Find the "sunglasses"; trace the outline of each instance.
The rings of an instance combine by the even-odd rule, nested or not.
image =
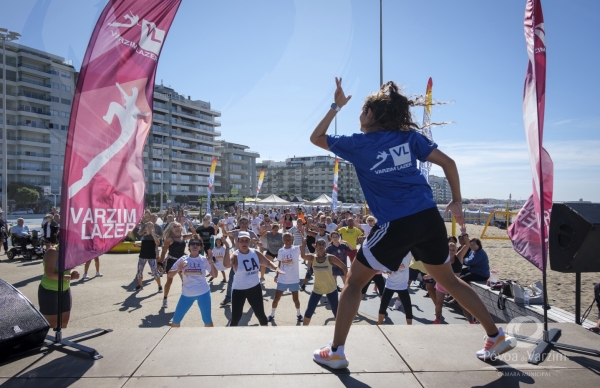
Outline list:
[[[203,244],[199,242],[191,242],[190,241],[189,246],[203,246]]]

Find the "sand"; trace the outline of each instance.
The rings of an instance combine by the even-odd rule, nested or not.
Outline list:
[[[470,238],[480,238],[484,249],[490,259],[490,268],[499,270],[499,280],[507,279],[516,280],[523,286],[542,280],[542,271],[515,252],[505,230],[489,226],[486,231],[486,236],[501,237],[507,237],[507,240],[497,240],[481,239],[483,225],[474,225],[468,224],[467,228]],[[551,270],[548,263],[547,278],[547,287],[549,302],[552,305],[575,314],[575,274],[559,273]],[[583,273],[581,285],[582,289],[581,298],[581,314],[585,311],[593,301],[593,288],[595,283],[600,282],[600,273]],[[595,321],[598,312],[595,306],[587,319]],[[449,236],[451,233],[451,223],[447,222],[446,225]],[[461,233],[457,225],[457,235]]]

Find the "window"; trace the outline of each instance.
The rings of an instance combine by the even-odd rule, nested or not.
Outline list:
[[[66,99],[62,98],[60,102],[63,104],[67,105],[71,105],[71,101],[70,99]]]
[[[68,126],[66,125],[61,125],[61,130],[66,131],[68,131]]]
[[[59,116],[60,114],[60,112],[59,111],[50,109],[49,111],[50,115],[55,116]]]
[[[61,72],[60,71],[60,76],[64,78],[71,79],[71,75],[69,73]]]
[[[53,102],[59,103],[60,101],[60,99],[59,98],[54,96],[50,96],[50,100]]]
[[[51,68],[49,72],[51,73],[49,74],[55,75],[59,75],[59,72],[56,70],[52,68]]]
[[[48,125],[48,128],[51,129],[60,129],[60,125],[55,123],[51,123],[51,121]]]
[[[60,112],[60,117],[69,118],[70,118],[70,113],[66,112]]]
[[[64,85],[60,85],[60,89],[64,91],[70,92],[71,90],[72,89],[68,86]]]
[[[51,88],[57,89],[61,89],[60,88],[61,85],[57,83],[51,82]]]

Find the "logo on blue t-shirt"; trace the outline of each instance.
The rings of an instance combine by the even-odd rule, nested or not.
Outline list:
[[[378,162],[370,169],[371,171],[375,169],[380,165],[387,160],[388,156],[392,155],[392,159],[394,163],[394,167],[384,168],[375,171],[376,175],[377,174],[385,173],[402,169],[407,168],[412,166],[411,155],[409,143],[403,143],[403,144],[390,148],[389,149],[389,154],[385,151],[380,151],[376,158],[382,160]]]

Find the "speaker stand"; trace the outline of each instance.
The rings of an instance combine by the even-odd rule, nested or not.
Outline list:
[[[575,306],[575,323],[579,325],[582,325],[581,314],[581,272],[576,272],[576,282],[575,287],[576,285]]]
[[[96,329],[64,338],[62,338],[62,298],[63,288],[64,270],[60,268],[58,275],[58,289],[57,296],[58,294],[57,303],[58,307],[57,320],[57,327],[54,329],[55,333],[54,337],[47,335],[46,339],[52,341],[43,345],[50,348],[51,347],[70,347],[86,353],[93,359],[96,360],[103,358],[95,349],[70,341],[77,338],[84,337],[98,333],[101,335],[107,333],[112,332],[112,329]],[[59,261],[59,265],[65,262]]]
[[[70,341],[77,338],[85,337],[97,334],[101,335],[107,333],[112,332],[112,329],[94,329],[89,331],[63,338],[62,337],[62,330],[56,331],[55,336],[47,335],[46,338],[47,342],[45,342],[42,346],[50,349],[54,347],[68,347],[87,353],[92,359],[97,360],[103,358],[95,349]]]

